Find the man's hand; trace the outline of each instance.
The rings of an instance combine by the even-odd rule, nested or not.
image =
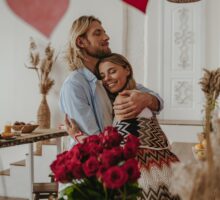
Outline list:
[[[81,131],[78,126],[75,120],[73,119],[69,120],[68,116],[67,115],[66,113],[65,118],[65,123],[68,134],[77,142],[80,143],[84,142],[82,141],[88,136],[85,133],[81,132]]]
[[[71,119],[70,121],[67,115],[66,113],[65,118],[65,124],[68,134],[73,138],[75,138],[75,135],[80,131],[78,126],[76,122],[74,121],[76,120]]]
[[[134,118],[146,107],[153,111],[157,111],[159,107],[159,103],[156,97],[152,95],[147,93],[143,93],[137,90],[126,90],[122,92],[117,96],[115,101],[113,105],[115,105],[113,107],[115,114],[116,119],[118,120]]]

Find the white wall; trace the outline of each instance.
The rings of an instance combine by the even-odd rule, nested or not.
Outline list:
[[[204,67],[207,67],[213,69],[220,67],[220,14],[219,10],[220,6],[220,1],[218,0],[206,0],[206,22],[205,20],[206,26],[206,62]]]
[[[138,81],[136,82],[144,84],[144,74],[143,74],[145,66],[144,65],[144,59],[146,55],[146,53],[144,47],[145,35],[144,28],[145,16],[143,13],[136,9],[130,6],[126,6],[128,7],[128,16],[127,21],[128,19],[127,38],[127,48],[126,55],[129,60],[129,61],[133,67],[134,71],[134,78]]]
[[[163,44],[162,46],[163,28],[162,19],[163,5],[163,1],[165,0],[157,0],[159,1],[150,0],[149,3],[146,17],[145,18],[145,43],[144,41],[146,55],[145,53],[145,76],[144,83],[155,91],[156,91],[161,95],[163,96],[161,86],[161,66],[163,61],[162,58],[162,52]]]

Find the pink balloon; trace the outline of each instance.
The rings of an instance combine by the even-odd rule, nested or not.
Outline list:
[[[49,37],[63,16],[66,12],[69,5],[69,0],[44,0],[46,1],[38,0],[7,0],[7,3],[10,8],[18,17],[22,19],[47,37]]]

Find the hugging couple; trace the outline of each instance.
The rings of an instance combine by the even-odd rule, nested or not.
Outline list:
[[[101,21],[93,16],[82,16],[73,22],[70,33],[70,38],[67,52],[67,56],[68,63],[72,71],[69,76],[65,80],[61,89],[60,104],[62,112],[66,114],[66,123],[68,132],[73,139],[78,142],[88,134],[97,134],[103,131],[104,127],[112,125],[116,127],[118,131],[125,138],[128,133],[131,133],[139,138],[140,144],[137,156],[141,171],[141,176],[138,181],[140,186],[143,190],[143,199],[148,200],[179,199],[179,196],[171,194],[169,190],[170,180],[172,173],[171,164],[179,161],[175,154],[170,151],[169,143],[164,133],[159,126],[156,115],[163,108],[163,100],[154,92],[136,83],[133,77],[133,72],[132,67],[126,58],[120,54],[112,53],[109,47],[109,37],[102,26]]]

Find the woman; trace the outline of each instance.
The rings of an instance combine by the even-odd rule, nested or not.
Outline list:
[[[141,167],[141,177],[138,182],[143,189],[143,199],[154,200],[160,200],[179,199],[179,196],[174,196],[169,192],[170,178],[172,173],[171,164],[179,161],[176,155],[175,155],[170,151],[170,147],[167,139],[164,133],[161,129],[155,115],[150,110],[146,108],[135,118],[131,119],[124,119],[119,115],[114,115],[114,125],[125,138],[128,133],[133,134],[139,138],[140,142],[140,146],[137,157]],[[111,54],[111,55],[100,60],[96,65],[97,75],[102,82],[107,91],[112,102],[116,103],[125,97],[119,94],[121,91],[126,90],[136,89],[136,84],[133,78],[133,73],[132,68],[126,58],[118,54]]]

